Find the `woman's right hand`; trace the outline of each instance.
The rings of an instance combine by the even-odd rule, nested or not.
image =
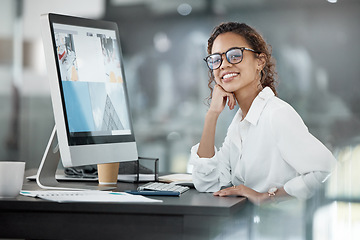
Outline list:
[[[234,108],[236,104],[236,100],[233,94],[233,93],[226,92],[220,85],[216,84],[214,87],[209,111],[219,114],[222,112],[226,105],[226,101],[229,108],[230,110],[234,109]]]
[[[225,107],[227,102],[230,109],[232,110],[236,104],[236,100],[233,94],[225,91],[221,86],[215,85],[213,90],[211,104],[210,102],[210,107],[206,115],[205,120],[204,127],[197,154],[201,158],[209,158],[213,157],[215,153],[214,149],[215,137],[216,126],[218,117]]]

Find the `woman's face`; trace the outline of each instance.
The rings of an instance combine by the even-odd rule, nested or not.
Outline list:
[[[256,56],[256,54],[251,51],[243,50],[243,58],[241,62],[236,64],[232,64],[228,62],[224,53],[222,56],[223,60],[221,66],[217,69],[213,70],[213,72],[216,83],[220,85],[225,91],[230,92],[237,92],[245,90],[250,90],[254,88],[253,90],[257,90],[260,83],[260,77],[259,70],[261,70],[261,61]],[[212,48],[212,53],[223,53],[231,48],[236,47],[244,47],[251,48],[244,38],[238,34],[230,32],[220,34],[214,41]]]

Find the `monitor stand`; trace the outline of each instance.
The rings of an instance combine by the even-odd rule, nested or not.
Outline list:
[[[55,125],[52,132],[37,173],[36,178],[37,185],[44,189],[61,190],[109,190],[114,189],[117,187],[107,186],[100,186],[86,185],[85,183],[81,184],[67,183],[63,185],[56,180],[56,173],[57,169],[60,159],[60,153],[57,141],[56,128]]]

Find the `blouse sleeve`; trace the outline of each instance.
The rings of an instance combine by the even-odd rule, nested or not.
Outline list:
[[[293,108],[289,106],[290,107],[283,107],[274,112],[272,119],[272,128],[278,148],[284,160],[297,171],[298,176],[285,183],[284,189],[288,194],[301,199],[305,199],[310,198],[326,179],[332,170],[336,162],[336,160],[330,151],[317,139],[311,134],[309,132],[306,126],[301,118]]]
[[[211,158],[201,158],[197,155],[199,144],[193,146],[191,150],[190,163],[193,167],[192,175],[195,188],[201,192],[214,192],[220,190],[221,187],[229,185],[231,181],[230,167],[230,163],[229,136],[227,135],[221,148],[218,151],[215,146],[215,155]]]

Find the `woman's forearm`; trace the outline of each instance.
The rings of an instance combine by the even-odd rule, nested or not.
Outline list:
[[[211,111],[208,111],[206,115],[205,120],[203,131],[198,150],[198,156],[202,158],[209,158],[213,157],[215,153],[214,149],[215,141],[215,135],[217,120],[219,116],[219,114],[215,112]]]

